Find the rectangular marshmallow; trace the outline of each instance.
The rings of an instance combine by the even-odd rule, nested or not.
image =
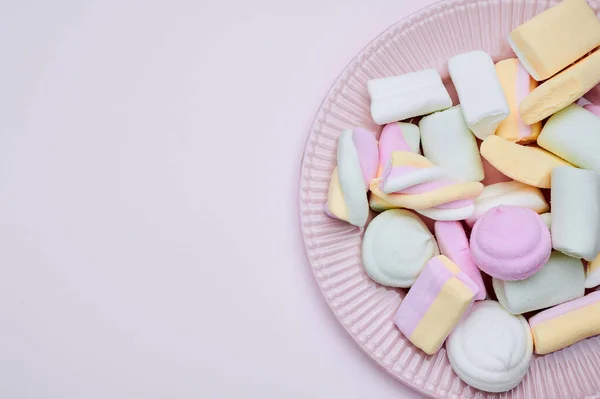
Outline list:
[[[438,350],[472,304],[479,290],[474,282],[451,261],[446,256],[436,256],[429,261],[402,302],[394,318],[394,322],[403,334],[416,346],[431,356]]]
[[[500,304],[512,314],[520,314],[553,306],[584,296],[585,275],[583,265],[580,259],[572,258],[554,250],[547,262],[540,271],[525,280],[513,281],[505,281],[493,278],[493,287]]]
[[[600,174],[600,158],[598,155],[598,149],[600,149],[600,118],[592,113],[577,105],[573,104],[552,116],[546,123],[538,139],[538,144],[547,150],[568,161],[574,165],[582,168],[594,170]]]
[[[566,69],[542,84],[532,91],[522,102],[520,106],[520,113],[521,117],[525,123],[530,124],[536,123],[553,114],[563,109],[576,101],[600,82],[600,51],[596,51],[575,64]]]
[[[486,53],[482,51],[472,51],[452,57],[448,62],[449,72],[458,95],[464,116],[467,124],[476,137],[482,140],[489,136],[494,134],[499,124],[508,117],[510,110],[496,72],[492,58]]]
[[[484,177],[484,172],[476,140],[466,123],[460,105],[455,107],[423,117],[419,123],[424,156],[440,167],[447,169],[454,177],[468,181],[481,181]]]
[[[516,142],[520,144],[528,144],[534,142],[538,137],[542,127],[541,122],[533,125],[527,125],[522,119],[519,112],[519,108],[521,103],[528,94],[537,87],[537,83],[529,74],[517,58],[511,58],[500,61],[496,65],[496,71],[501,84],[510,109],[510,114],[507,119],[501,122],[495,134],[507,140]]]
[[[552,184],[551,197],[552,215],[551,232],[553,248],[575,258],[581,258],[591,261],[595,259],[599,252],[600,230],[600,176],[597,172],[569,167],[557,167],[552,172]]]
[[[559,4],[547,10],[521,25],[511,32],[509,39],[509,43],[532,77],[538,81],[546,80],[600,45],[600,23],[594,12],[585,0],[564,0]]]
[[[542,355],[557,351],[587,338],[600,334],[600,292],[594,292],[585,296],[544,311],[539,313],[531,318],[529,322],[533,337],[535,349],[535,353]]]
[[[438,72],[434,69],[429,69],[410,73],[404,75],[368,80],[367,87],[371,100],[371,114],[373,119],[377,124],[382,125],[445,109],[452,106],[452,101],[444,85]]]

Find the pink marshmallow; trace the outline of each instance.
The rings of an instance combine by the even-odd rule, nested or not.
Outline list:
[[[486,212],[475,224],[473,228],[470,241],[473,258],[480,269],[493,277],[503,280],[513,281],[526,279],[534,274],[548,261],[552,247],[550,233],[542,218],[532,210],[525,208],[501,205],[493,208]]]
[[[475,299],[482,300],[486,298],[486,290],[481,273],[474,261],[472,257],[468,238],[460,221],[437,221],[435,224],[435,235],[441,254],[446,256],[456,264],[478,287],[479,291]]]

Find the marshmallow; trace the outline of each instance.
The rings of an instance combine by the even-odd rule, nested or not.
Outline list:
[[[590,55],[556,75],[533,90],[522,102],[520,106],[520,111],[521,117],[525,123],[530,124],[538,122],[570,105],[600,82],[600,51],[596,51]]]
[[[444,85],[438,72],[434,69],[428,69],[422,71],[409,73],[403,75],[369,80],[367,84],[368,91],[371,98],[371,114],[373,119],[377,124],[381,125],[406,119],[426,114],[448,108],[452,106],[452,101]]]
[[[460,105],[446,110],[423,117],[419,123],[424,156],[438,166],[447,170],[455,177],[467,181],[481,181],[484,177],[484,172],[476,140],[466,123]]]
[[[531,19],[511,32],[509,42],[512,48],[530,74],[538,81],[546,80],[595,48],[600,45],[600,23],[594,12],[588,5],[585,0],[565,0],[556,6],[551,8]]]
[[[490,136],[482,144],[480,148],[481,154],[489,163],[505,175],[513,179],[535,187],[546,188],[550,188],[552,168],[563,166],[571,166],[570,163],[538,147],[524,146],[510,142],[497,136]]]
[[[450,260],[444,256],[436,256],[429,261],[416,281],[401,303],[394,317],[394,322],[400,330],[414,345],[430,355],[438,351],[446,339],[473,303],[478,290],[477,285]]]
[[[551,213],[549,212],[541,214],[540,215],[540,216],[549,229],[551,229]]]
[[[361,128],[357,128],[343,131],[338,140],[337,157],[337,166],[334,170],[331,178],[327,202],[325,206],[325,211],[328,216],[346,221],[351,224],[361,227],[365,225],[369,214],[369,206],[366,193],[371,180],[376,176],[378,160],[377,142],[374,134]]]
[[[470,237],[471,251],[475,262],[481,270],[493,277],[503,280],[522,280],[532,276],[546,264],[550,256],[551,248],[551,239],[549,230],[539,215],[530,209],[518,207],[502,205],[491,209],[487,212],[475,223]]]
[[[549,151],[579,167],[593,170],[600,173],[600,157],[598,157],[598,150],[600,147],[600,118],[579,106],[574,104],[552,116],[546,123],[538,139],[538,144],[542,147]]]
[[[531,78],[528,72],[516,58],[501,60],[496,65],[496,71],[501,84],[510,109],[510,114],[507,119],[501,122],[495,134],[505,139],[522,144],[528,144],[534,142],[539,135],[542,127],[541,123],[530,125],[525,124],[520,115],[519,111],[519,107],[524,98],[534,89],[537,87],[537,82]]]
[[[496,72],[492,58],[486,53],[482,51],[472,51],[455,56],[449,60],[448,65],[450,75],[456,89],[467,124],[476,137],[483,140],[494,133],[500,122],[508,117],[510,110]]]
[[[379,165],[377,175],[379,178],[387,165],[391,160],[391,156],[394,151],[407,151],[415,153],[418,153],[420,148],[420,130],[416,124],[397,122],[388,124],[382,130],[379,140]]]
[[[373,193],[370,193],[369,200],[369,205],[372,210],[376,212],[383,212],[387,210],[394,209],[398,208],[399,207],[393,205],[386,201],[385,201]]]
[[[600,229],[600,176],[596,172],[569,167],[562,167],[553,169],[552,176],[551,202],[552,206],[552,223],[551,227],[553,248],[575,258],[583,258],[589,261],[594,260],[599,253]]]
[[[368,225],[364,236],[362,248],[362,256],[363,266],[368,275],[376,282],[386,286],[395,287],[410,287],[414,282],[427,262],[434,256],[439,254],[437,243],[429,230],[418,216],[406,210],[393,209],[383,212],[374,218]]]
[[[392,159],[381,178],[372,179],[370,187],[373,194],[392,205],[398,207],[413,209],[427,217],[437,220],[460,220],[469,217],[474,210],[473,199],[481,193],[483,186],[480,182],[459,182],[452,179],[444,169],[437,167],[426,158],[420,155],[405,151],[395,151],[392,155]]]
[[[511,315],[496,302],[487,300],[476,302],[471,311],[459,324],[447,340],[446,349],[451,366],[460,379],[474,388],[489,392],[502,392],[510,390],[518,385],[527,373],[533,352],[533,344],[529,327],[524,317]]]
[[[585,275],[582,263],[579,259],[572,258],[554,250],[547,262],[540,271],[525,280],[517,281],[505,281],[493,278],[493,287],[499,302],[507,311],[513,314],[520,314],[553,306],[584,296]]]
[[[466,220],[467,224],[471,226],[486,212],[492,208],[501,205],[507,205],[523,207],[530,209],[539,214],[546,212],[550,209],[548,204],[542,192],[539,188],[533,187],[517,181],[503,182],[490,185],[485,187],[479,197],[475,198],[475,209],[473,215]]]
[[[597,116],[600,116],[600,106],[590,103],[589,104],[583,105],[583,108]]]
[[[593,292],[583,297],[557,306],[539,313],[529,320],[535,348],[535,353],[542,355],[557,351],[587,338],[600,334],[600,292]]]
[[[586,269],[586,275],[585,288],[587,289],[594,288],[600,285],[600,253],[595,259],[587,264]]]
[[[435,235],[438,245],[441,254],[446,256],[453,262],[475,283],[478,288],[478,293],[474,300],[481,300],[486,298],[486,290],[481,273],[474,261],[472,257],[467,236],[461,223],[457,221],[436,221],[434,225]]]

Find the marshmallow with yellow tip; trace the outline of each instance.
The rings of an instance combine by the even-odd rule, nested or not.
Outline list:
[[[445,256],[436,256],[429,261],[400,305],[394,317],[394,322],[399,329],[414,345],[430,355],[436,353],[473,303],[478,292],[478,286],[449,259]]]
[[[537,83],[529,74],[517,58],[511,58],[500,61],[496,65],[496,71],[511,111],[508,118],[501,122],[495,134],[510,141],[516,142],[520,144],[528,144],[536,141],[542,127],[541,123],[530,125],[526,124],[521,117],[519,111],[519,106],[524,99],[531,91],[537,87]]]
[[[455,56],[449,60],[448,65],[451,78],[457,92],[465,119],[470,129],[478,138],[482,140],[489,136],[494,134],[499,124],[508,117],[510,111],[492,59],[489,54],[482,51],[472,51]]]
[[[420,147],[420,131],[418,126],[410,123],[395,122],[386,125],[382,131],[379,140],[379,164],[377,173],[377,177],[381,176],[387,164],[390,162],[393,151],[407,151],[419,153]],[[369,204],[374,211],[381,212],[391,209],[397,208],[371,193],[370,195]]]
[[[578,105],[573,104],[552,116],[546,123],[538,139],[538,144],[542,147],[560,157],[579,167],[593,170],[600,173],[600,158],[598,155],[598,149],[600,149],[600,118],[587,110]]]
[[[542,192],[539,188],[533,187],[517,181],[503,182],[490,185],[485,187],[480,195],[475,200],[475,209],[473,215],[466,220],[467,224],[471,227],[488,210],[500,205],[509,205],[522,207],[530,209],[539,214],[546,212],[550,209],[548,204]]]
[[[440,167],[446,169],[455,177],[467,181],[481,181],[484,177],[484,172],[476,140],[466,123],[460,105],[452,108],[423,117],[419,123],[424,156]]]
[[[474,207],[473,199],[479,195],[483,189],[483,185],[478,182],[464,182],[456,180],[444,169],[436,166],[426,158],[420,155],[405,151],[396,151],[392,153],[392,158],[382,177],[371,181],[370,191],[384,201],[396,207],[412,209],[423,215],[435,220],[464,220],[473,213]]]
[[[585,296],[557,306],[541,312],[531,318],[529,322],[534,343],[535,353],[542,355],[554,352],[569,346],[587,338],[600,334],[600,292],[596,291]]]
[[[528,124],[532,124],[540,121],[572,104],[595,86],[600,83],[600,51],[596,51],[590,55],[556,75],[533,90],[523,101],[520,106],[520,115],[524,122]]]
[[[428,69],[423,71],[408,73],[404,75],[368,80],[367,87],[371,100],[371,114],[373,119],[377,124],[382,125],[426,114],[448,108],[452,106],[452,101],[444,85],[438,72],[434,69]]]
[[[583,296],[585,292],[585,277],[583,265],[580,259],[573,258],[556,251],[554,251],[545,265],[536,273],[527,279],[516,281],[506,281],[495,278],[493,280],[493,288],[501,305],[512,314],[521,314],[532,311],[551,307]]]
[[[546,80],[600,45],[600,23],[594,12],[585,0],[564,0],[557,5],[536,16],[518,27],[511,32],[509,39],[510,45],[532,77],[538,81]]]
[[[343,131],[338,140],[337,157],[337,166],[334,170],[331,178],[327,202],[325,206],[325,211],[328,216],[343,220],[353,225],[361,227],[365,225],[369,214],[369,206],[367,198],[367,192],[370,182],[376,175],[378,163],[378,151],[377,142],[374,134],[361,128],[357,128]]]
[[[489,136],[482,144],[480,148],[481,155],[494,167],[503,174],[513,179],[534,187],[545,188],[551,188],[551,173],[554,168],[561,166],[572,166],[570,163],[543,149],[538,147],[528,146],[523,146],[509,141],[497,136]]]
[[[586,269],[586,275],[585,288],[589,289],[594,288],[600,285],[600,254],[592,261],[588,262]]]
[[[600,175],[594,171],[579,169],[572,167],[557,167],[552,172],[552,188],[551,193],[552,215],[551,233],[553,248],[575,258],[582,258],[589,261],[594,260],[600,251],[599,245],[600,239]]]

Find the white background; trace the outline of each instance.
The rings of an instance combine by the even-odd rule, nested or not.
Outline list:
[[[420,398],[385,374],[360,352],[326,307],[305,260],[298,227],[297,192],[299,165],[308,129],[318,105],[341,70],[359,50],[385,28],[431,1],[372,0],[236,1],[0,1],[0,280],[0,397],[13,399],[128,398]]]

